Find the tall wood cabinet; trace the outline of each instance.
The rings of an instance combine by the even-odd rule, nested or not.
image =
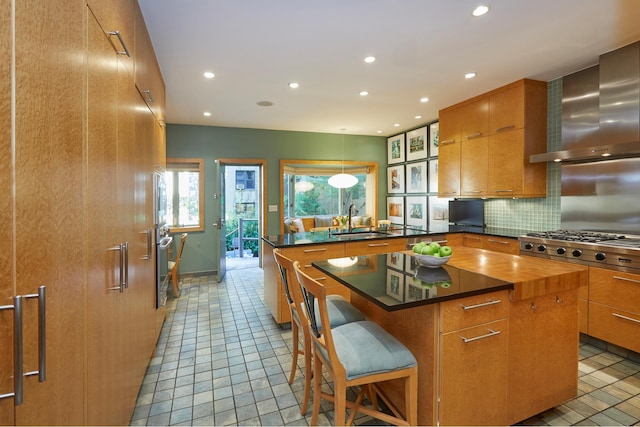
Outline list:
[[[524,197],[544,197],[546,193],[546,163],[529,164],[529,156],[546,150],[546,113],[547,91],[545,82],[524,79],[439,111],[441,147],[439,153],[439,187],[438,192],[441,197],[486,197],[501,198]]]
[[[0,55],[16,61],[0,61],[0,188],[5,196],[0,201],[0,273],[4,279],[0,284],[0,395],[13,393],[15,367],[24,368],[24,398],[21,404],[12,396],[0,399],[0,425],[96,425],[127,424],[159,332],[159,319],[165,313],[155,309],[155,263],[153,251],[153,205],[152,190],[154,165],[164,163],[164,131],[134,85],[135,32],[147,30],[136,26],[135,13],[140,13],[135,0],[50,0],[0,0]],[[22,303],[23,364],[14,359],[14,309],[16,296]],[[38,290],[45,286],[45,346],[39,349],[39,301]],[[121,54],[125,46],[131,56]]]

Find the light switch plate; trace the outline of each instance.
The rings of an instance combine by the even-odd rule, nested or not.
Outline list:
[[[269,212],[277,212],[278,210],[278,206],[276,205],[269,205],[268,208]]]

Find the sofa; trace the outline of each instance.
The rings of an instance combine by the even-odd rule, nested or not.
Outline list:
[[[337,222],[336,215],[318,215],[311,217],[287,218],[284,222],[284,234],[311,231],[325,231],[334,228],[340,228]],[[373,219],[369,216],[352,216],[352,227],[366,227],[375,226]]]

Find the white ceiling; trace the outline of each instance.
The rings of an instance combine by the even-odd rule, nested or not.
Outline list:
[[[520,79],[529,78],[549,81],[597,63],[599,55],[640,39],[640,0],[487,0],[491,12],[480,18],[471,17],[471,11],[481,0],[139,0],[166,85],[167,123],[284,130],[388,136],[437,119],[439,109]],[[365,64],[363,58],[369,54],[378,58],[373,64]],[[213,71],[216,77],[209,81],[202,76],[204,71]],[[478,73],[475,79],[465,80],[463,76],[470,71]],[[288,87],[290,81],[300,82],[300,88],[293,90]],[[258,107],[258,101],[271,101],[272,107]],[[418,102],[424,95],[431,100],[425,104]],[[370,92],[365,98],[358,95],[362,89]],[[202,116],[205,111],[212,112],[210,117]]]

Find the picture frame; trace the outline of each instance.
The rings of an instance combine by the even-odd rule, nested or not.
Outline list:
[[[403,165],[398,165],[396,166],[391,166],[387,168],[387,189],[388,193],[405,193],[405,169]]]
[[[424,162],[410,163],[406,165],[406,193],[426,193],[428,188],[428,182],[427,178],[428,174],[427,169],[427,161],[422,161]]]
[[[392,196],[387,196],[387,219],[391,221],[393,224],[404,225],[404,197]]]
[[[392,164],[401,163],[405,161],[405,134],[404,133],[387,138],[388,158],[388,164]]]
[[[449,223],[449,202],[450,198],[439,198],[436,196],[430,196],[428,199],[429,216],[428,221],[428,232],[444,232],[448,231]]]
[[[438,156],[439,140],[439,122],[436,122],[429,125],[429,156],[434,157]]]
[[[438,159],[429,160],[428,167],[428,193],[438,193]]]
[[[429,291],[421,286],[415,285],[407,281],[405,288],[404,302],[408,302],[417,301],[425,299],[425,291]]]
[[[409,226],[417,227],[423,230],[427,230],[428,213],[427,208],[427,196],[412,196],[406,198],[405,202],[406,206],[406,225]]]
[[[404,281],[405,275],[401,272],[388,268],[386,278],[386,294],[392,298],[402,303],[404,299]]]
[[[387,266],[398,270],[403,271],[404,267],[404,256],[405,255],[400,252],[394,252],[390,253],[387,253]]]
[[[407,145],[406,160],[409,161],[423,159],[428,157],[428,146],[429,142],[427,136],[428,133],[427,126],[425,126],[406,133]]]
[[[405,257],[405,266],[404,270],[406,274],[415,275],[419,264],[417,260],[414,256],[408,255],[406,256]]]

